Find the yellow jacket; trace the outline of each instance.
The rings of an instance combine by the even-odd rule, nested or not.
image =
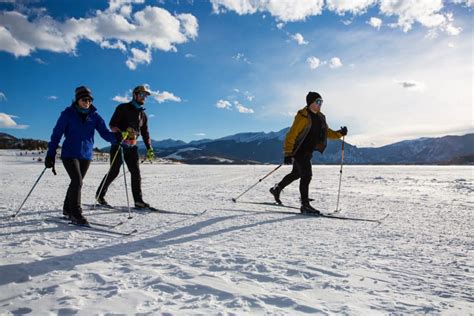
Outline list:
[[[309,110],[306,107],[300,110],[299,110],[289,131],[286,136],[284,144],[284,152],[285,156],[294,156],[297,151],[304,140],[308,134],[311,128],[311,118],[309,114]],[[318,142],[315,149],[322,153],[323,153],[326,147],[327,143],[327,138],[332,139],[338,139],[343,136],[340,132],[334,131],[328,127],[326,123],[325,116],[320,112],[318,113],[323,123],[322,129],[326,130],[324,139]]]

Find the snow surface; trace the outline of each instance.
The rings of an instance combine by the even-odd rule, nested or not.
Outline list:
[[[47,217],[60,215],[62,203],[69,180],[61,162],[57,162],[57,177],[47,170],[16,220],[10,219],[43,169],[43,164],[11,151],[0,151],[1,200],[0,205],[0,315],[111,315],[182,314],[219,315],[253,315],[348,314],[352,315],[421,314],[472,315],[474,311],[473,204],[473,167],[399,166],[344,166],[340,205],[344,216],[375,218],[390,214],[383,224],[308,217],[278,213],[287,210],[279,207],[242,203],[246,201],[272,201],[267,190],[290,170],[285,165],[234,203],[230,201],[271,171],[275,166],[213,166],[145,164],[141,165],[144,199],[159,208],[183,212],[209,211],[198,217],[135,212],[133,219],[127,221],[127,214],[106,210],[83,210],[88,219],[103,222],[128,221],[118,231],[140,230],[132,237],[119,237],[45,221]],[[315,166],[310,191],[314,206],[332,211],[336,205],[339,170],[338,166]],[[91,204],[97,185],[108,168],[107,164],[93,162],[83,185],[83,204]],[[110,204],[126,206],[123,177],[113,183],[107,196]],[[282,193],[282,200],[288,204],[298,206],[298,186],[295,182]]]

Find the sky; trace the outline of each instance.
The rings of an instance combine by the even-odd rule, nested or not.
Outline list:
[[[297,111],[305,106],[305,96],[310,91],[318,91],[324,99],[322,109],[332,130],[347,125],[349,133],[345,140],[360,147],[376,147],[407,139],[467,134],[474,131],[473,99],[473,0],[225,0],[176,0],[44,1],[40,0],[22,1],[0,0],[0,131],[17,137],[49,140],[53,128],[62,110],[72,103],[75,87],[85,85],[91,89],[98,112],[108,124],[116,105],[130,100],[132,87],[142,84],[148,85],[153,94],[145,103],[151,137],[156,140],[172,138],[188,141],[206,138],[214,139],[242,132],[271,132],[290,126]],[[99,147],[107,145],[96,133],[96,143]]]

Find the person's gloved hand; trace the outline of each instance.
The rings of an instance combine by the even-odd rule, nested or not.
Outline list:
[[[124,132],[115,132],[115,136],[118,143],[120,143],[124,140],[127,139],[128,135],[128,132],[126,131]]]
[[[284,164],[287,165],[293,164],[293,157],[291,156],[285,156],[284,159]]]
[[[338,130],[339,134],[340,132],[342,136],[346,136],[348,132],[348,130],[346,126],[343,127],[342,126],[340,130]]]
[[[148,160],[153,160],[154,156],[154,152],[152,148],[149,148],[147,151],[146,156]]]
[[[55,162],[55,157],[53,156],[46,156],[45,161],[45,167],[48,168],[54,168]]]

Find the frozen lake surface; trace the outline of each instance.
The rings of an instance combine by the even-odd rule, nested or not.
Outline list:
[[[67,315],[124,314],[200,314],[204,315],[261,314],[348,314],[352,315],[403,314],[433,314],[472,315],[474,311],[473,167],[435,166],[344,166],[340,201],[341,215],[360,218],[379,218],[389,214],[380,226],[375,223],[306,217],[277,212],[295,210],[243,202],[272,202],[268,189],[290,171],[289,165],[282,167],[235,203],[230,201],[276,166],[205,166],[145,164],[141,166],[144,199],[155,207],[171,211],[196,213],[208,210],[203,215],[195,217],[177,214],[137,213],[128,221],[126,212],[85,208],[84,213],[89,220],[106,223],[126,222],[115,230],[124,232],[137,229],[138,233],[127,238],[46,221],[48,217],[59,216],[69,179],[59,160],[55,177],[48,169],[16,220],[10,219],[43,169],[43,165],[26,156],[18,157],[14,151],[0,151],[1,200],[0,205],[0,315],[42,315],[51,313]],[[340,166],[314,166],[310,193],[314,207],[332,212],[336,205]],[[84,181],[83,204],[92,205],[95,191],[109,165],[93,162]],[[123,176],[110,187],[107,199],[112,205],[127,206]],[[282,194],[282,202],[296,207],[299,203],[298,183],[294,182]]]

